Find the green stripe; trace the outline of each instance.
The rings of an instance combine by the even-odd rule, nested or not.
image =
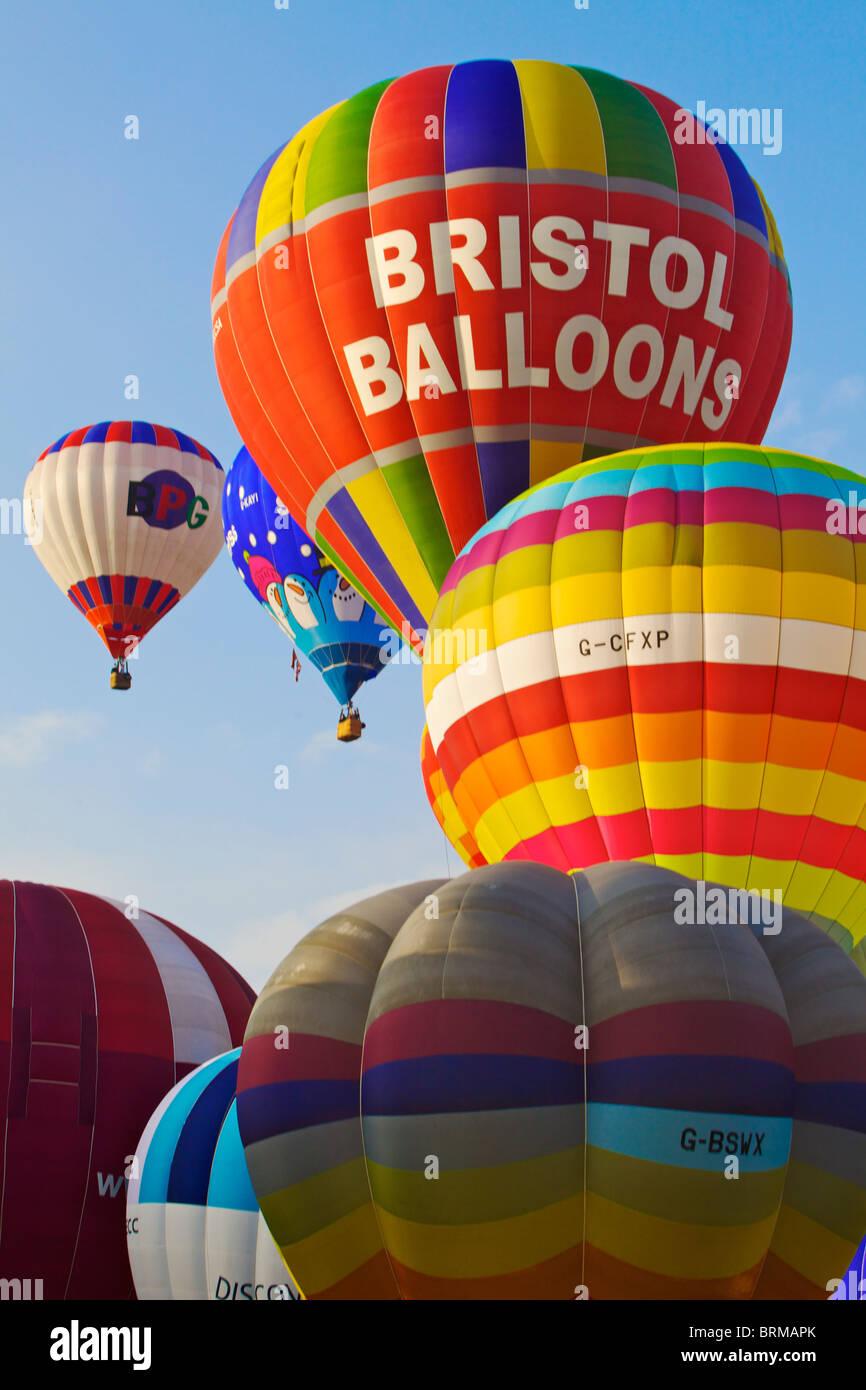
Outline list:
[[[582,76],[591,90],[599,112],[605,145],[608,177],[631,178],[657,183],[676,191],[677,183],[675,163],[666,130],[657,112],[647,98],[629,83],[597,69],[579,66],[574,69]]]
[[[305,215],[333,200],[366,192],[369,136],[373,118],[380,98],[393,79],[389,79],[373,85],[341,104],[322,128],[312,149],[305,185]]]
[[[447,574],[456,557],[428,471],[426,459],[421,454],[382,467],[382,474],[420,555],[429,576],[436,589],[440,590]]]

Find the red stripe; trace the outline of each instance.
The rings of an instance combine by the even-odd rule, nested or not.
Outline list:
[[[296,1033],[289,1030],[289,1048],[276,1048],[276,1034],[268,1033],[249,1037],[244,1042],[238,1070],[238,1092],[256,1087],[298,1079],[357,1080],[360,1074],[361,1058],[361,1046],[325,1036]]]
[[[795,1053],[787,1020],[763,1007],[734,1000],[709,1000],[703,999],[652,1005],[630,1011],[592,1026],[589,1036],[588,1060],[593,1063],[628,1057],[668,1055],[703,1055],[741,1057],[772,1061],[795,1070]]]
[[[483,999],[438,999],[403,1006],[393,1010],[368,1025],[365,1036],[363,1054],[363,1071],[395,1059],[462,1054],[489,1054],[545,1057],[583,1066],[584,1054],[575,1048],[575,1024],[531,1007]]]
[[[132,421],[115,421],[110,424],[106,433],[105,443],[123,442],[127,443],[131,443],[132,435]]]
[[[567,722],[566,708],[574,722],[643,714],[676,714],[702,708],[710,712],[788,717],[866,730],[866,682],[857,678],[784,668],[695,662],[655,666],[631,666],[544,681],[501,694],[448,725],[443,742],[455,766],[463,768],[480,755],[489,754],[515,738],[555,729]],[[623,747],[623,762],[632,760],[632,749]],[[694,697],[703,691],[703,700]]]
[[[798,1082],[807,1083],[831,1082],[835,1083],[846,1082],[866,1083],[866,1032],[827,1038],[796,1048],[796,1076]]]

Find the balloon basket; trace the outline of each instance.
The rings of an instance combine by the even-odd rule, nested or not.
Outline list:
[[[348,709],[342,710],[337,730],[338,741],[345,742],[351,742],[360,738],[365,725],[361,720],[359,713],[351,704]]]
[[[132,682],[132,677],[128,670],[125,662],[119,661],[112,667],[110,677],[110,688],[113,690],[129,690]]]

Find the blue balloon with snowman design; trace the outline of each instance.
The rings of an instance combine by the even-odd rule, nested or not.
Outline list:
[[[392,639],[388,626],[291,517],[245,447],[241,448],[229,472],[223,492],[222,512],[226,546],[237,571],[252,594],[290,638],[295,648],[315,666],[342,707],[349,704],[362,684],[378,675],[389,658]]]

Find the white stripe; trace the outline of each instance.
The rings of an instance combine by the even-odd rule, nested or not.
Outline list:
[[[149,950],[160,975],[169,1011],[174,1042],[175,1063],[199,1065],[231,1049],[233,1045],[224,1011],[218,995],[204,968],[185,942],[161,922],[140,909],[139,916],[130,923],[136,928]],[[124,913],[124,905],[114,902],[114,906]]]
[[[498,697],[551,680],[621,668],[703,661],[720,664],[775,667],[866,679],[866,633],[835,624],[792,618],[779,619],[762,615],[678,612],[646,614],[567,625],[507,641],[472,659],[471,654],[437,684],[427,705],[427,722],[435,751],[448,728],[458,719]],[[435,632],[428,637],[429,661],[435,654]],[[443,656],[448,656],[448,631],[441,635]],[[483,643],[480,636],[476,638],[476,652]]]

